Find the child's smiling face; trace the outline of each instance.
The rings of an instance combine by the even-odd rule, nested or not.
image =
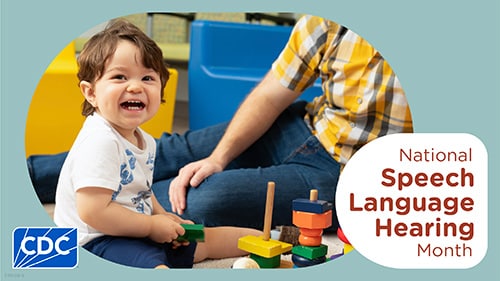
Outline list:
[[[106,63],[102,76],[98,80],[93,83],[82,81],[81,86],[82,91],[87,101],[93,105],[98,113],[102,116],[121,134],[125,137],[129,136],[134,132],[136,128],[150,119],[155,115],[161,102],[161,85],[160,76],[154,69],[146,68],[143,64],[141,54],[137,46],[126,40],[121,40],[118,44],[115,52]]]

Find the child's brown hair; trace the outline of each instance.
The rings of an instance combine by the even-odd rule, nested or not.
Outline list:
[[[107,62],[113,55],[120,40],[126,40],[132,43],[138,47],[141,53],[143,66],[154,70],[159,74],[161,82],[161,98],[164,103],[164,94],[163,90],[169,78],[169,73],[163,59],[163,55],[161,50],[156,43],[137,27],[131,23],[123,19],[114,19],[108,24],[104,30],[92,36],[84,46],[78,57],[78,62],[79,68],[78,75],[79,81],[86,81],[93,83],[102,77],[105,66]],[[82,115],[87,116],[91,115],[96,110],[90,103],[85,100],[82,106]]]

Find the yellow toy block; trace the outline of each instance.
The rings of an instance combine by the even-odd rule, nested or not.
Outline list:
[[[68,151],[73,143],[85,119],[81,114],[81,108],[84,98],[79,89],[77,76],[78,68],[76,58],[75,43],[71,41],[56,57],[50,64],[41,78],[31,100],[26,123],[25,140],[26,156],[37,154],[53,154]],[[169,69],[170,77],[164,90],[165,103],[161,104],[156,116],[140,127],[146,131],[154,137],[159,138],[163,132],[172,132],[174,109],[178,78],[178,72],[174,69]]]
[[[286,252],[291,251],[293,245],[288,243],[272,239],[267,240],[263,240],[263,238],[249,235],[241,238],[238,241],[238,248],[247,252],[267,258],[271,258],[282,254]]]
[[[324,229],[329,227],[332,223],[332,210],[327,211],[327,212],[320,214],[298,211],[293,211],[293,221],[292,219],[293,224],[300,228],[315,229]]]

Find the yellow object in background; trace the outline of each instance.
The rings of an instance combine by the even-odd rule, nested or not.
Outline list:
[[[40,80],[33,96],[28,112],[25,135],[26,157],[35,154],[53,154],[68,151],[75,139],[84,121],[85,117],[81,115],[81,108],[84,98],[79,89],[77,75],[78,69],[75,50],[75,42],[71,43],[63,49],[51,63]],[[174,69],[169,68],[170,77],[164,90],[165,103],[161,104],[158,112],[154,118],[140,127],[157,139],[164,132],[172,132],[178,76],[178,72]]]
[[[344,244],[344,246],[343,253],[346,254],[352,251],[353,249],[354,251],[354,247],[352,245],[348,244]]]

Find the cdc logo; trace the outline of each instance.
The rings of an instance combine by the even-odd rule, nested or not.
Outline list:
[[[13,247],[12,264],[13,268],[25,269],[26,268],[75,268],[78,262],[77,228],[66,228],[52,227],[48,228],[34,227],[27,228],[23,227],[18,227],[13,232]]]

